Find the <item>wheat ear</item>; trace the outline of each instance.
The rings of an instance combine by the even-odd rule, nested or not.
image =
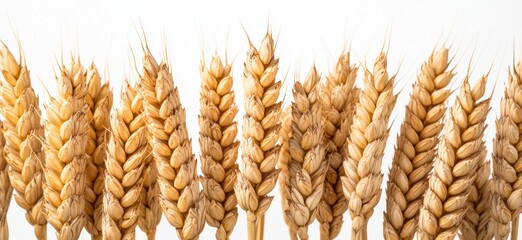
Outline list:
[[[289,175],[290,177],[288,186],[290,194],[289,199],[289,208],[285,213],[297,227],[297,236],[301,239],[308,239],[308,226],[312,223],[315,218],[315,212],[317,207],[323,196],[324,182],[328,162],[324,159],[325,151],[323,144],[322,109],[321,102],[319,99],[319,87],[320,77],[314,66],[308,74],[303,83],[296,81],[293,88],[292,117],[292,133],[289,143],[290,160],[288,166]]]
[[[56,98],[49,96],[49,102],[45,105],[47,120],[44,125],[46,141],[45,148],[45,175],[44,194],[46,205],[47,221],[57,230],[57,239],[62,240],[78,239],[84,224],[85,197],[84,197],[86,181],[85,170],[87,162],[85,151],[88,137],[87,133],[89,124],[85,118],[89,107],[85,102],[85,97],[87,93],[86,76],[85,71],[78,60],[73,59],[70,68],[60,65],[60,75],[56,77],[58,89],[58,94]]]
[[[236,162],[238,154],[239,142],[236,137],[238,131],[237,123],[234,119],[238,111],[235,101],[235,95],[233,91],[233,79],[231,73],[231,66],[225,63],[224,66],[219,56],[214,56],[208,68],[202,60],[200,68],[201,79],[199,124],[200,128],[201,168],[203,175],[202,182],[204,194],[209,201],[207,208],[206,220],[209,225],[217,228],[216,239],[222,240],[229,239],[238,217],[237,204],[234,188],[238,168]]]
[[[381,194],[381,186],[382,180],[381,165],[387,138],[389,133],[388,124],[389,119],[397,98],[393,93],[394,77],[389,78],[387,72],[387,61],[385,53],[381,53],[378,57],[373,68],[373,73],[366,69],[364,79],[364,87],[361,91],[357,105],[349,138],[348,137],[347,157],[343,163],[343,165],[346,176],[341,177],[344,194],[348,200],[348,206],[352,220],[352,239],[367,239],[367,222],[372,215],[374,207],[377,205]]]
[[[291,158],[289,150],[289,142],[292,135],[292,110],[291,106],[287,106],[283,111],[281,115],[281,129],[279,133],[279,140],[281,145],[280,154],[277,166],[281,169],[278,179],[279,183],[279,187],[282,200],[282,207],[284,220],[288,227],[289,231],[289,235],[291,240],[297,240],[297,231],[298,227],[294,224],[289,215],[283,213],[290,211],[290,207],[289,200],[291,195],[290,180],[290,175],[288,166]]]
[[[178,91],[174,84],[173,78],[167,63],[163,62],[158,65],[148,48],[145,53],[143,71],[140,77],[140,86],[144,98],[144,107],[147,119],[147,124],[152,137],[151,143],[156,166],[158,171],[158,179],[160,191],[160,204],[169,223],[177,229],[179,239],[197,239],[205,226],[206,199],[200,196],[199,183],[197,178],[196,163],[186,125],[186,119],[185,110],[181,104]]]
[[[111,122],[112,132],[107,147],[106,170],[104,171],[105,177],[103,200],[103,239],[135,239],[135,227],[137,226],[140,213],[144,176],[143,172],[146,160],[150,153],[146,126],[144,117],[139,110],[140,106],[135,104],[136,94],[135,90],[131,87],[128,81],[125,81],[121,93],[121,101],[119,107],[112,113]]]
[[[392,240],[405,239],[412,240],[417,229],[418,216],[424,192],[428,184],[428,176],[432,168],[432,163],[435,156],[439,134],[443,127],[443,119],[446,109],[446,101],[450,94],[450,90],[446,88],[454,74],[448,70],[448,49],[444,48],[434,52],[422,66],[413,85],[412,93],[406,109],[405,118],[401,126],[388,179],[386,193],[386,210],[384,214],[384,238]]]
[[[6,160],[10,167],[9,176],[12,188],[16,191],[15,198],[14,198],[18,205],[26,211],[26,219],[30,224],[34,226],[34,233],[37,239],[47,239],[46,221],[44,213],[44,202],[42,184],[44,178],[41,161],[44,161],[44,153],[41,142],[44,135],[44,131],[40,119],[39,100],[32,87],[29,72],[25,64],[25,60],[20,55],[20,61],[17,62],[12,54],[4,44],[0,44],[0,68],[3,75],[3,79],[1,83],[2,96],[0,100],[1,112],[6,121],[3,126],[4,130],[4,135],[6,142],[4,152]]]
[[[326,151],[326,158],[329,163],[325,180],[323,197],[317,208],[316,217],[320,224],[320,237],[324,240],[333,239],[337,237],[342,227],[343,221],[343,215],[349,206],[343,192],[340,176],[344,176],[344,170],[342,166],[343,158],[346,158],[346,145],[355,110],[355,105],[359,96],[359,89],[355,87],[355,83],[357,71],[357,67],[350,65],[350,53],[342,53],[337,62],[334,70],[326,79],[326,84],[321,89],[320,98],[323,106],[324,130],[324,143]]]
[[[258,222],[262,220],[266,211],[269,207],[273,198],[272,196],[267,196],[273,189],[277,181],[279,170],[275,168],[279,155],[280,146],[278,140],[280,125],[281,104],[278,100],[282,82],[276,80],[279,60],[274,57],[275,45],[271,34],[267,33],[262,42],[259,52],[249,40],[250,48],[248,52],[242,79],[245,96],[245,113],[242,126],[242,160],[239,166],[240,171],[237,177],[235,188],[236,195],[239,206],[247,212],[248,240],[256,240],[256,233],[264,229],[257,229]]]
[[[495,226],[495,239],[507,239],[510,229],[510,222],[515,219],[518,219],[522,204],[522,116],[522,63],[518,63],[509,74],[506,88],[500,105],[501,113],[500,117],[496,122],[496,137],[493,144],[493,170],[491,216]],[[516,238],[518,233],[513,233],[512,238]]]
[[[486,154],[483,138],[486,126],[485,121],[489,110],[490,98],[481,100],[484,94],[487,76],[483,76],[471,89],[467,76],[465,79],[456,100],[449,112],[449,116],[444,126],[443,135],[437,146],[437,153],[434,160],[432,172],[419,214],[419,239],[453,239],[457,234],[467,209],[467,202],[471,187],[475,181],[477,168],[484,160]]]
[[[9,239],[9,232],[7,220],[7,214],[9,207],[13,189],[10,183],[8,173],[8,166],[4,152],[5,142],[3,131],[1,131],[0,134],[0,239]],[[3,129],[3,122],[0,122],[0,129]]]

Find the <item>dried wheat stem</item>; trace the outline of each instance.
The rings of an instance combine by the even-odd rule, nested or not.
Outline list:
[[[112,132],[107,147],[107,153],[104,183],[103,206],[103,239],[135,239],[135,228],[138,223],[138,219],[140,215],[140,211],[143,187],[145,162],[150,153],[146,126],[144,117],[141,113],[141,105],[134,99],[137,99],[135,90],[130,85],[128,81],[125,81],[122,89],[120,106],[112,113],[111,122]]]
[[[8,165],[4,154],[5,140],[4,135],[2,130],[0,133],[0,239],[9,239],[9,232],[7,220],[7,214],[9,207],[13,189],[10,183],[8,173]],[[0,122],[0,129],[3,129],[4,122]]]
[[[279,133],[279,140],[281,144],[280,154],[279,159],[277,164],[281,171],[279,175],[279,187],[282,200],[282,209],[284,213],[290,210],[290,206],[289,201],[291,195],[290,180],[290,175],[288,167],[291,158],[289,150],[289,142],[292,135],[292,110],[291,106],[287,106],[283,111],[281,115],[281,129]],[[289,215],[283,213],[284,220],[288,227],[291,240],[297,240],[297,231],[298,227],[294,224]]]
[[[449,115],[443,130],[443,135],[437,146],[437,152],[433,165],[433,172],[429,179],[428,185],[419,214],[419,239],[452,239],[456,236],[468,207],[467,202],[471,187],[474,183],[478,166],[483,162],[486,154],[483,138],[486,126],[485,121],[489,110],[490,98],[481,101],[485,91],[487,76],[483,76],[471,89],[467,76],[465,79],[453,106],[449,111]]]
[[[320,77],[314,66],[308,74],[303,83],[296,81],[293,88],[292,115],[292,133],[289,143],[290,160],[288,164],[289,178],[289,185],[285,186],[289,189],[290,195],[288,199],[289,209],[284,212],[297,227],[297,234],[300,239],[308,239],[308,226],[313,222],[316,209],[323,196],[324,182],[328,162],[324,160],[325,152],[323,144],[322,110],[318,88]]]
[[[364,87],[361,91],[357,105],[349,138],[348,137],[347,157],[343,164],[344,169],[346,176],[341,177],[343,191],[348,201],[348,207],[352,221],[352,239],[367,239],[366,227],[368,219],[372,216],[374,207],[377,205],[381,194],[381,186],[382,180],[381,165],[387,138],[389,133],[388,124],[389,118],[394,107],[397,96],[393,94],[394,77],[389,78],[387,72],[387,61],[385,53],[381,53],[377,59],[373,69],[373,73],[366,69],[364,79]]]
[[[267,33],[261,44],[259,51],[250,43],[250,48],[247,54],[243,76],[243,87],[245,94],[245,109],[246,113],[243,119],[242,144],[242,160],[239,166],[240,171],[237,177],[235,188],[236,195],[239,206],[247,212],[247,221],[249,240],[254,240],[256,235],[256,225],[259,217],[263,216],[270,205],[273,197],[268,195],[273,189],[277,181],[279,170],[275,168],[279,155],[280,146],[277,142],[280,126],[281,102],[278,101],[281,85],[281,81],[276,81],[276,76],[278,69],[278,59],[274,58],[275,45],[271,34]]]
[[[29,223],[34,226],[34,233],[37,239],[46,239],[47,235],[46,226],[46,221],[44,213],[44,202],[42,184],[44,179],[41,162],[44,160],[44,153],[40,142],[44,135],[44,131],[40,119],[40,111],[38,107],[39,101],[32,87],[29,72],[21,55],[19,61],[16,61],[13,55],[5,45],[0,44],[0,66],[3,76],[1,83],[1,98],[0,100],[1,112],[6,120],[3,126],[6,143],[4,151],[6,160],[10,167],[9,176],[12,188],[16,191],[15,198],[14,198],[18,205],[26,211],[26,218]]]
[[[233,91],[233,79],[231,73],[231,66],[225,63],[224,65],[219,57],[214,56],[209,66],[202,61],[200,68],[201,79],[199,124],[200,128],[201,168],[203,175],[202,182],[204,194],[209,201],[207,207],[206,222],[211,226],[217,228],[216,239],[222,240],[229,239],[238,217],[237,204],[234,188],[238,168],[236,162],[238,154],[239,142],[236,137],[238,131],[237,123],[234,119],[238,111],[235,101],[235,95]]]
[[[491,217],[495,225],[495,238],[500,239],[507,239],[510,231],[510,221],[517,218],[521,210],[522,202],[522,107],[522,63],[518,63],[510,73],[505,90],[504,96],[501,101],[501,113],[500,117],[496,122],[496,126],[497,134],[493,146],[493,168]]]
[[[346,145],[355,110],[355,105],[359,96],[359,89],[355,87],[355,83],[357,71],[357,67],[350,65],[350,57],[349,53],[342,53],[338,60],[334,70],[326,79],[326,84],[321,89],[320,97],[323,105],[324,131],[324,143],[326,151],[326,157],[328,164],[324,185],[323,197],[317,208],[316,217],[320,224],[320,237],[324,240],[333,239],[337,237],[342,227],[343,219],[343,215],[349,206],[343,192],[340,176],[344,176],[344,170],[342,167],[343,158],[346,157]]]
[[[397,138],[397,143],[387,184],[386,195],[386,210],[384,214],[384,238],[392,240],[405,239],[412,240],[417,229],[419,209],[422,204],[424,192],[428,184],[428,175],[432,168],[432,164],[436,151],[436,145],[439,138],[439,134],[443,127],[443,119],[446,108],[446,101],[450,94],[450,90],[446,88],[454,74],[448,70],[448,49],[443,48],[433,53],[422,66],[413,85],[412,93],[406,109],[405,118],[400,129],[400,133]]]
[[[205,224],[205,215],[206,199],[200,196],[199,183],[197,178],[196,163],[186,125],[185,109],[181,106],[178,90],[174,85],[174,81],[167,62],[163,62],[158,65],[148,48],[145,53],[143,71],[140,77],[140,86],[142,93],[148,128],[152,136],[151,143],[155,162],[158,172],[158,180],[160,192],[160,204],[169,223],[177,229],[179,239],[197,239]]]
[[[85,152],[88,137],[87,133],[89,124],[85,118],[89,108],[84,99],[87,93],[86,76],[85,71],[78,60],[73,59],[70,67],[60,66],[60,75],[56,77],[58,89],[58,94],[56,98],[49,96],[49,102],[45,105],[47,120],[44,125],[46,141],[45,148],[45,175],[44,194],[46,205],[47,221],[57,230],[57,239],[61,240],[78,239],[84,224],[85,197],[84,197],[86,181],[85,170],[87,163],[87,158]]]

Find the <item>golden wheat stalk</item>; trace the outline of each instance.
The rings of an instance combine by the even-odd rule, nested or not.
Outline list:
[[[15,200],[19,206],[23,208],[26,212],[26,219],[30,224],[34,226],[34,233],[37,239],[47,239],[46,221],[44,213],[44,202],[42,184],[44,179],[41,162],[44,160],[44,152],[40,141],[44,135],[44,131],[40,119],[40,111],[38,107],[39,101],[32,87],[29,72],[25,64],[25,60],[20,55],[20,60],[16,62],[15,58],[5,45],[1,42],[0,47],[0,68],[2,72],[3,78],[1,82],[1,98],[0,100],[1,112],[6,121],[3,126],[6,143],[4,151],[6,160],[10,167],[9,176],[12,188],[16,191]],[[7,184],[5,190],[9,189]]]
[[[5,140],[4,135],[2,130],[0,133],[0,239],[9,239],[9,232],[7,220],[7,214],[9,207],[13,189],[11,186],[8,175],[8,165],[4,154]],[[0,122],[0,129],[3,129],[3,122]]]
[[[204,195],[209,200],[207,208],[206,221],[210,226],[217,228],[216,239],[222,240],[229,239],[238,217],[237,204],[234,188],[238,168],[236,162],[238,154],[239,143],[236,138],[238,130],[237,123],[234,119],[238,111],[235,101],[235,95],[233,91],[233,80],[230,66],[226,62],[224,66],[219,56],[214,56],[208,68],[202,60],[200,68],[201,79],[199,124],[200,128],[201,168],[203,175],[202,182]]]
[[[359,90],[355,85],[357,71],[357,67],[350,65],[350,53],[342,53],[337,62],[334,70],[326,79],[326,83],[321,89],[320,98],[323,106],[324,130],[324,136],[326,152],[326,158],[329,163],[325,179],[323,197],[317,208],[316,217],[320,224],[320,237],[324,240],[333,239],[337,237],[342,227],[343,219],[343,215],[346,211],[348,207],[346,199],[343,192],[340,176],[344,176],[344,170],[342,166],[343,158],[346,158],[346,145],[349,134],[355,108],[355,104],[358,100],[359,94]]]
[[[389,78],[387,72],[387,61],[385,53],[381,53],[376,60],[372,74],[369,70],[365,70],[364,82],[364,86],[359,97],[348,142],[347,157],[343,164],[344,169],[346,176],[341,177],[344,194],[348,200],[348,206],[352,220],[352,239],[367,239],[367,222],[372,215],[374,207],[377,205],[381,194],[381,187],[382,177],[381,168],[384,151],[389,131],[388,126],[388,121],[398,96],[393,94],[394,77]]]
[[[437,146],[437,154],[434,160],[433,169],[419,214],[419,238],[424,239],[452,239],[456,236],[466,212],[469,193],[476,177],[476,170],[483,161],[486,154],[483,138],[486,126],[485,121],[489,110],[490,98],[481,101],[484,94],[487,76],[483,76],[471,89],[467,76],[465,79],[453,106],[450,110],[449,118],[445,124],[442,137]]]
[[[242,144],[242,160],[240,164],[235,189],[238,204],[247,214],[248,240],[256,240],[256,233],[262,235],[264,229],[256,227],[264,218],[264,214],[269,207],[273,198],[272,196],[267,196],[273,189],[277,181],[279,170],[275,168],[279,154],[280,146],[277,142],[279,133],[280,125],[281,104],[278,100],[282,82],[276,80],[279,60],[274,57],[275,45],[271,34],[267,32],[258,51],[249,40],[250,47],[248,53],[242,78],[245,97],[245,114],[243,119]]]
[[[136,98],[136,93],[127,80],[125,82],[122,89],[120,106],[115,110],[111,120],[112,132],[108,146],[107,151],[105,178],[103,201],[103,239],[135,239],[135,228],[138,223],[138,219],[140,215],[140,211],[143,187],[145,162],[150,153],[146,127],[144,123],[145,119],[141,113],[135,109],[133,103]]]
[[[401,126],[389,175],[386,192],[386,210],[384,214],[384,238],[392,240],[401,239],[412,240],[417,229],[419,209],[422,204],[423,195],[428,183],[428,176],[432,168],[432,163],[435,156],[439,134],[442,129],[446,106],[446,101],[450,94],[450,90],[446,88],[454,74],[448,69],[448,49],[444,48],[434,52],[422,66],[418,74],[417,79],[413,86],[411,97],[406,108],[405,118]]]
[[[78,239],[84,224],[85,196],[84,198],[86,181],[85,170],[87,163],[87,158],[85,152],[88,137],[87,133],[89,124],[85,118],[88,111],[88,105],[84,102],[87,94],[86,73],[79,60],[73,59],[70,68],[60,65],[60,75],[56,77],[58,89],[57,98],[49,96],[49,102],[45,104],[47,119],[44,125],[46,142],[45,147],[45,174],[44,195],[46,203],[45,207],[48,221],[57,231],[57,239],[61,240]]]
[[[179,239],[197,239],[205,226],[206,198],[200,196],[199,183],[197,178],[196,163],[186,125],[186,119],[185,110],[181,104],[178,91],[174,84],[173,78],[167,62],[157,63],[148,49],[146,49],[144,60],[143,72],[140,78],[140,85],[144,101],[144,107],[147,119],[147,124],[152,137],[151,143],[156,166],[158,171],[158,179],[160,191],[160,204],[169,223],[177,229]]]
[[[522,76],[522,63],[518,63],[510,72],[504,94],[500,104],[501,113],[500,117],[496,122],[496,127],[497,133],[493,145],[493,169],[492,190],[491,217],[495,225],[495,233],[494,234],[496,239],[507,239],[510,231],[510,224],[513,219],[513,227],[512,238],[516,239],[518,232],[518,216],[521,210],[522,202],[522,168],[520,168],[522,162],[520,156],[522,156]]]

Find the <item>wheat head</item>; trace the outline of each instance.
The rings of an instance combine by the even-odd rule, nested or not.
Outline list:
[[[104,180],[103,207],[103,239],[135,239],[135,228],[138,223],[138,219],[141,213],[140,211],[144,178],[144,169],[146,160],[150,153],[146,126],[144,123],[145,119],[140,110],[140,106],[135,104],[136,93],[128,81],[125,81],[121,93],[121,101],[119,107],[115,109],[111,118],[111,126],[112,132],[107,147],[106,167],[104,172],[105,176]]]
[[[31,85],[31,81],[29,72],[25,64],[25,60],[20,55],[20,60],[16,62],[15,58],[6,46],[2,43],[0,46],[0,67],[3,77],[1,84],[2,96],[0,100],[1,112],[6,121],[3,125],[4,136],[6,141],[4,152],[6,160],[10,167],[9,176],[12,188],[16,191],[15,198],[16,203],[26,211],[26,219],[30,224],[34,226],[34,233],[37,239],[46,239],[46,221],[44,213],[44,202],[42,184],[44,177],[41,163],[44,159],[44,152],[42,148],[41,140],[45,134],[40,119],[39,100],[34,91]]]
[[[9,239],[9,232],[7,220],[7,213],[8,211],[13,189],[10,183],[8,173],[8,165],[4,154],[5,140],[3,130],[0,134],[0,239]],[[3,128],[3,122],[0,122],[0,128]]]
[[[197,178],[196,163],[186,125],[186,119],[185,110],[181,104],[178,91],[174,84],[173,78],[167,62],[163,62],[158,65],[148,48],[145,53],[143,70],[140,80],[148,128],[152,136],[151,143],[155,162],[158,172],[158,180],[160,192],[160,204],[169,223],[177,229],[179,239],[197,239],[205,226],[206,199],[200,196],[199,183]]]
[[[513,219],[518,218],[522,204],[522,124],[522,81],[521,77],[522,71],[522,63],[518,63],[509,74],[507,83],[503,97],[500,104],[501,113],[500,117],[496,122],[496,135],[493,145],[493,164],[491,216],[495,226],[495,239],[507,239],[510,229],[510,223]]]
[[[352,221],[352,239],[367,239],[367,235],[366,231],[368,219],[372,216],[374,207],[377,205],[381,194],[382,175],[381,170],[382,160],[389,130],[387,125],[391,114],[394,108],[397,96],[393,94],[394,77],[389,78],[387,71],[387,59],[385,54],[381,53],[374,64],[373,73],[366,69],[364,79],[364,87],[361,92],[352,124],[347,146],[347,157],[343,163],[344,170],[346,175],[341,177],[343,191],[348,201],[348,207]]]
[[[485,121],[489,110],[490,98],[481,100],[484,94],[487,76],[483,76],[471,89],[467,76],[465,79],[455,102],[449,112],[449,116],[444,126],[442,137],[437,146],[437,153],[434,160],[432,172],[419,214],[419,239],[453,239],[457,234],[467,209],[467,202],[471,187],[475,181],[477,168],[484,160],[486,154],[483,137],[486,126]]]
[[[412,93],[406,109],[405,118],[401,126],[388,179],[386,193],[386,210],[384,214],[384,238],[392,240],[405,239],[412,240],[417,229],[419,209],[422,204],[424,192],[428,184],[428,176],[432,168],[432,163],[435,156],[437,143],[439,139],[439,134],[443,127],[443,120],[446,109],[446,101],[450,94],[450,90],[446,88],[454,74],[448,69],[448,49],[444,48],[434,52],[422,66],[413,85]]]
[[[49,97],[49,102],[45,104],[47,119],[44,125],[46,142],[44,146],[45,152],[45,174],[44,195],[46,204],[45,208],[48,222],[56,229],[57,239],[61,240],[78,239],[84,224],[85,196],[84,198],[86,182],[85,170],[87,163],[87,157],[85,153],[88,137],[88,123],[86,117],[88,106],[84,101],[87,94],[86,73],[78,59],[73,59],[70,67],[66,68],[62,63],[60,67],[60,75],[56,77],[58,89],[57,97]]]
[[[358,68],[350,64],[350,53],[342,53],[337,62],[334,70],[330,75],[326,77],[326,84],[320,88],[321,90],[320,98],[323,106],[324,130],[324,143],[326,151],[326,160],[329,164],[327,170],[324,186],[323,197],[317,208],[316,217],[320,224],[320,237],[324,240],[333,239],[337,237],[342,227],[343,219],[343,215],[349,206],[343,192],[340,176],[344,176],[344,170],[342,166],[343,158],[346,158],[346,145],[355,110],[355,104],[358,100],[359,94],[359,90],[355,85],[356,76]]]
[[[229,239],[238,217],[237,204],[234,188],[238,168],[236,162],[238,154],[239,142],[236,137],[238,131],[235,119],[238,109],[235,103],[235,95],[233,91],[233,80],[230,66],[226,62],[224,66],[219,56],[214,56],[207,67],[203,60],[200,67],[201,80],[199,125],[200,129],[201,169],[203,174],[202,181],[204,195],[209,200],[207,208],[206,221],[210,226],[217,228],[216,239],[222,240]]]

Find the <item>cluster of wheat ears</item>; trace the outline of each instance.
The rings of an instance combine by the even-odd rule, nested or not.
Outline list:
[[[215,228],[215,239],[230,239],[238,218],[238,205],[246,214],[248,235],[240,239],[259,240],[264,239],[265,215],[273,199],[271,193],[278,182],[282,204],[282,216],[287,224],[290,239],[309,239],[308,228],[316,219],[320,227],[320,238],[324,240],[338,238],[346,210],[351,218],[351,239],[368,240],[368,222],[381,198],[383,178],[382,162],[390,129],[390,117],[396,106],[395,75],[388,73],[386,52],[379,54],[372,68],[352,64],[349,52],[342,52],[332,71],[323,77],[313,66],[304,78],[293,81],[292,96],[284,103],[274,40],[268,32],[257,49],[250,39],[242,76],[244,103],[240,132],[237,120],[240,107],[236,104],[231,64],[216,55],[200,63],[199,157],[194,154],[186,123],[186,114],[167,59],[157,62],[145,42],[143,48],[143,62],[136,81],[124,80],[118,106],[113,106],[113,95],[108,79],[103,80],[95,65],[84,67],[78,58],[72,58],[70,65],[60,64],[56,72],[57,92],[47,95],[42,114],[22,52],[16,58],[5,44],[0,44],[0,112],[2,116],[0,140],[0,239],[8,239],[7,211],[13,194],[16,203],[26,211],[26,219],[32,225],[36,239],[46,239],[48,222],[54,229],[58,240],[78,239],[84,227],[93,239],[134,239],[137,225],[150,239],[156,239],[156,228],[163,216],[176,230],[179,239],[197,239],[206,225]],[[384,239],[473,239],[517,239],[522,201],[522,63],[511,67],[500,105],[500,117],[495,121],[496,134],[491,155],[485,149],[486,124],[492,93],[486,91],[487,73],[474,82],[469,79],[469,73],[461,80],[456,80],[448,48],[440,47],[420,66],[395,144],[395,150],[388,173],[383,228]],[[355,85],[359,68],[364,72],[362,84]],[[450,106],[447,101],[453,91],[457,97]],[[451,83],[458,83],[458,88],[450,90]]]

